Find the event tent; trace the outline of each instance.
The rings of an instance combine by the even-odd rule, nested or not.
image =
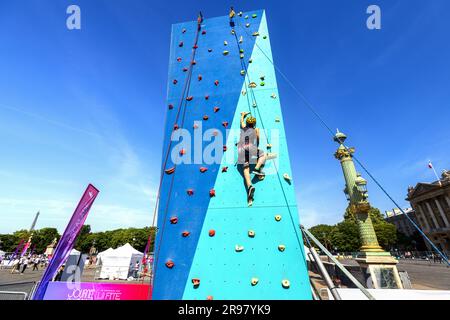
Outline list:
[[[114,250],[110,248],[98,254],[98,258],[97,263],[100,267],[100,270],[98,278],[103,279],[127,279],[132,274],[132,270],[136,262],[140,262],[144,254],[135,249],[128,243]]]

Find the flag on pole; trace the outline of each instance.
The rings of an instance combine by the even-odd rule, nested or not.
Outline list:
[[[433,166],[431,161],[429,161],[428,165],[429,169],[433,169]]]

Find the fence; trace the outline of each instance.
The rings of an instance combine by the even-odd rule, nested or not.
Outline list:
[[[3,284],[0,284],[0,300],[25,300],[29,298],[37,282],[31,281],[26,282],[15,282]]]

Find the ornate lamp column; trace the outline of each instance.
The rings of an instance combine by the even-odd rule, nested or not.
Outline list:
[[[371,283],[374,288],[403,288],[396,266],[398,261],[380,247],[376,235],[369,213],[371,207],[368,198],[367,187],[367,182],[356,170],[353,159],[354,148],[347,148],[343,145],[346,139],[346,135],[338,131],[333,139],[340,145],[335,153],[335,158],[340,161],[346,184],[344,191],[349,202],[349,211],[356,219],[362,244],[358,258],[356,259],[367,275],[367,283],[370,288]]]

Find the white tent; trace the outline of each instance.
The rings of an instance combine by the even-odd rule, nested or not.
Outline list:
[[[128,243],[121,247],[114,249],[109,248],[107,251],[101,252],[98,256],[98,263],[101,267],[100,266],[100,271],[99,278],[104,279],[126,279],[132,274],[132,270],[136,262],[140,262],[144,254],[135,249]]]
[[[2,258],[5,254],[5,252],[1,250],[0,251],[0,255]]]

